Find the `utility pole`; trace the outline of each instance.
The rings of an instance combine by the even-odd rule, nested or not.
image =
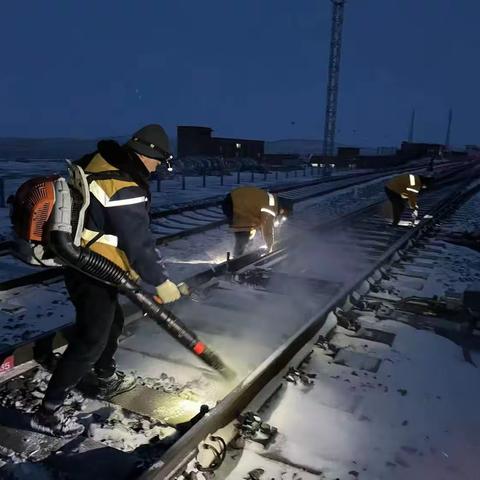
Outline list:
[[[449,112],[447,129],[445,143],[445,149],[448,150],[450,145],[451,126],[452,122],[453,115],[452,108],[450,108]]]
[[[415,109],[412,110],[410,125],[408,138],[408,142],[411,143],[413,142],[414,136],[415,115]]]
[[[330,51],[327,92],[324,133],[323,152],[325,156],[333,156],[335,149],[335,135],[337,106],[339,82],[339,74],[341,54],[343,20],[345,0],[331,0],[333,5],[331,30]]]

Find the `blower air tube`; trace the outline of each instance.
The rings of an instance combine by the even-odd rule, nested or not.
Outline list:
[[[216,370],[227,379],[232,379],[236,376],[235,372],[226,365],[219,356],[202,342],[173,314],[164,308],[139,287],[121,268],[106,258],[88,249],[75,246],[72,241],[71,233],[53,229],[50,233],[50,247],[58,257],[68,265],[98,280],[114,285],[134,303],[139,306],[142,310],[173,337],[197,356],[206,364]]]

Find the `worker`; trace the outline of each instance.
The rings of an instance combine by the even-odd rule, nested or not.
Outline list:
[[[230,192],[225,198],[222,205],[222,209],[235,236],[234,257],[241,256],[245,251],[249,243],[255,236],[257,230],[261,229],[266,246],[267,251],[271,252],[275,241],[274,237],[275,227],[279,226],[287,217],[291,211],[291,205],[284,199],[259,188],[258,187],[238,187]]]
[[[393,215],[392,222],[394,226],[399,224],[401,216],[405,209],[407,200],[409,206],[412,210],[412,218],[414,222],[418,217],[418,207],[417,198],[421,190],[427,188],[431,183],[432,179],[429,177],[411,174],[403,174],[392,179],[386,184],[385,191],[387,196],[391,203]]]
[[[443,160],[443,152],[442,147],[439,147],[438,150],[434,150],[430,159],[427,171],[428,171],[431,175],[434,170],[435,159],[436,160]]]
[[[83,157],[76,162],[85,172],[89,178],[90,200],[82,234],[82,245],[107,258],[128,273],[132,278],[156,287],[156,294],[160,302],[167,303],[176,301],[181,295],[179,288],[169,279],[149,226],[149,206],[150,202],[149,177],[163,161],[169,165],[171,159],[168,137],[160,125],[148,125],[136,132],[124,146],[112,140],[98,142],[98,151]],[[58,436],[76,436],[83,430],[83,426],[77,423],[64,404],[68,392],[77,385],[104,400],[135,387],[135,378],[117,370],[114,357],[124,322],[123,312],[118,300],[118,292],[116,288],[98,281],[71,268],[65,268],[65,283],[72,302],[76,310],[76,324],[69,337],[69,345],[54,370],[41,406],[32,419],[32,428]]]

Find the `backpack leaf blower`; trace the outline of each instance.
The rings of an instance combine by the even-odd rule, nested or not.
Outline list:
[[[26,182],[17,190],[12,208],[12,221],[17,238],[15,255],[29,264],[45,266],[69,266],[95,279],[116,287],[176,340],[193,353],[206,364],[216,370],[225,378],[233,379],[236,373],[227,366],[217,354],[207,346],[171,312],[166,309],[144,290],[123,270],[105,257],[80,245],[80,237],[86,210],[90,201],[88,185],[85,174],[78,165],[69,164],[70,176],[69,183],[61,176],[37,177]]]

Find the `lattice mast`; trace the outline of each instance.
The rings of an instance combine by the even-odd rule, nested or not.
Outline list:
[[[336,121],[339,81],[340,62],[341,56],[342,36],[342,32],[345,0],[331,0],[333,5],[331,30],[330,53],[328,76],[327,93],[324,133],[324,140],[323,145],[324,155],[333,156],[335,152],[335,141]]]

